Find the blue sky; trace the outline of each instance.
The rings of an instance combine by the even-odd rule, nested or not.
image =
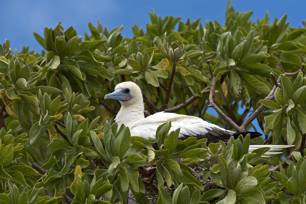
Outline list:
[[[105,27],[111,28],[122,25],[124,26],[124,34],[128,36],[131,32],[131,27],[136,24],[143,27],[149,20],[149,12],[154,11],[159,15],[164,16],[168,15],[179,16],[185,19],[189,17],[192,19],[201,18],[204,23],[207,20],[217,20],[224,23],[224,17],[227,0],[188,0],[186,1],[180,0],[118,0],[25,0],[0,0],[1,9],[0,16],[0,40],[1,44],[5,39],[10,39],[13,50],[19,49],[24,46],[29,46],[31,49],[40,50],[40,47],[33,37],[33,32],[42,33],[45,26],[54,27],[59,21],[66,27],[71,25],[76,28],[79,34],[82,35],[88,31],[86,23],[91,22],[96,23],[99,19]],[[296,26],[301,26],[301,22],[306,19],[306,1],[302,0],[232,0],[233,7],[240,11],[246,11],[251,10],[254,12],[253,19],[263,17],[266,12],[273,18],[288,14],[291,25]]]

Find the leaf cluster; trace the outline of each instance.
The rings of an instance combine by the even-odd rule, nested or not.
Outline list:
[[[133,26],[131,38],[123,36],[121,27],[110,30],[99,24],[88,24],[89,32],[80,37],[72,26],[66,29],[59,23],[55,28],[45,28],[43,34],[34,33],[34,37],[44,50],[39,53],[25,48],[19,52],[12,52],[8,40],[0,46],[0,203],[11,204],[73,203],[77,204],[110,203],[229,203],[306,203],[306,150],[306,77],[304,68],[306,59],[306,29],[290,27],[285,16],[270,23],[268,16],[254,22],[250,20],[251,12],[239,13],[228,4],[225,26],[213,20],[202,24],[200,20],[184,21],[175,17],[159,17],[154,13],[150,13],[150,21],[144,29],[137,26]],[[167,123],[158,128],[155,141],[131,136],[128,128],[115,126],[111,121],[119,107],[117,103],[104,101],[103,97],[118,83],[127,80],[135,81],[143,90],[146,112],[153,113],[164,109],[197,116],[228,129],[264,131],[268,144],[295,144],[295,149],[281,156],[265,157],[266,148],[248,153],[250,143],[263,144],[261,139],[251,141],[249,137],[211,143],[191,136],[184,140],[178,139],[179,131],[169,132],[171,124]],[[219,115],[207,111],[209,105],[214,105]],[[254,126],[255,119],[259,124]]]

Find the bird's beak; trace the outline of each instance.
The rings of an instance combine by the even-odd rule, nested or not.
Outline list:
[[[111,93],[105,95],[104,98],[105,99],[111,99],[121,101],[127,101],[131,99],[131,95],[128,93],[124,93],[122,89],[118,89],[116,90]]]

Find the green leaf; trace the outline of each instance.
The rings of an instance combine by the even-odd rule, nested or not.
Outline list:
[[[182,171],[180,166],[178,162],[172,159],[168,159],[164,161],[164,163],[167,168],[167,169],[172,171],[177,175],[182,175]]]
[[[157,169],[158,171],[157,170],[158,175],[162,176],[163,178],[164,176],[164,179],[160,179],[159,183],[158,184],[163,186],[164,184],[164,180],[165,180],[168,187],[172,186],[173,182],[172,176],[171,175],[167,168],[165,167],[161,164],[162,165],[159,165]],[[161,181],[163,182],[160,182]]]
[[[135,154],[129,154],[127,157],[127,161],[131,164],[144,164],[146,161],[146,157],[142,156],[144,155],[133,153]]]
[[[120,158],[116,156],[112,158],[112,162],[109,166],[107,170],[108,172],[108,173],[112,175],[114,172],[113,171],[117,168],[120,163]]]
[[[149,84],[155,87],[159,87],[159,82],[157,76],[154,72],[150,71],[146,71],[145,74],[145,79],[147,82]]]
[[[139,178],[139,174],[138,170],[130,169],[128,169],[129,182],[130,182],[131,187],[132,191],[136,192],[137,193],[141,193],[143,190],[140,185]]]
[[[192,204],[196,204],[200,203],[200,198],[201,200],[200,194],[201,196],[200,191],[196,190],[193,190],[190,201],[189,203]]]
[[[303,135],[304,134],[306,133],[306,113],[304,113],[301,109],[297,114],[297,119],[300,129]]]
[[[239,75],[236,71],[232,71],[230,72],[230,76],[231,88],[232,86],[233,93],[235,97],[239,97],[241,94],[242,89],[241,80]]]
[[[60,57],[56,55],[52,58],[50,65],[49,64],[50,69],[57,69],[61,62],[60,59]]]
[[[236,192],[233,190],[229,189],[227,195],[224,197],[225,198],[217,202],[217,204],[235,204],[236,202]]]
[[[64,36],[57,36],[55,40],[55,46],[57,53],[61,56],[65,55],[66,53],[65,54],[66,48],[66,41]]]
[[[295,106],[295,105],[292,99],[289,99],[288,104],[286,111],[288,114]]]
[[[46,49],[45,40],[44,41],[43,37],[41,37],[38,33],[34,32],[34,36],[36,40],[42,47]]]
[[[164,142],[165,138],[166,138],[171,127],[171,123],[170,122],[166,122],[168,123],[165,123],[161,125],[157,128],[156,135],[158,145],[161,146]]]
[[[103,44],[105,42],[102,40],[95,40],[93,41],[83,41],[81,44],[81,49],[86,50],[93,50]]]
[[[125,57],[118,65],[121,69],[122,68],[126,66],[128,61]]]
[[[270,76],[271,72],[272,72],[272,68],[268,65],[260,63],[255,63],[253,64],[249,64],[245,65],[247,71],[257,75],[265,76],[266,77]]]
[[[293,93],[294,92],[292,83],[289,79],[289,78],[283,76],[279,79],[281,79],[281,87],[284,99],[286,102],[290,99]]]
[[[198,58],[198,57],[203,55],[203,51],[199,50],[191,50],[185,53],[186,57],[191,58]]]
[[[29,134],[29,142],[30,144],[34,144],[37,139],[42,135],[44,129],[45,128],[40,125],[39,126],[39,122],[35,122],[37,123],[34,123],[30,129]]]
[[[65,121],[66,131],[67,135],[70,137],[72,136],[73,124],[73,120],[71,115],[70,112],[68,112],[65,117]]]
[[[172,204],[178,204],[179,202],[179,196],[183,187],[183,184],[180,184],[175,190],[172,197]]]
[[[112,184],[109,183],[109,181],[102,177],[103,178],[98,179],[91,188],[91,193],[95,195],[97,197],[101,196],[106,193],[112,189]]]
[[[101,156],[105,156],[106,154],[102,144],[100,140],[94,131],[90,131],[90,135],[93,143],[96,149]]]
[[[11,163],[14,158],[14,148],[12,144],[5,145],[1,144],[0,145],[0,154],[1,158],[0,162],[0,166],[5,166]]]
[[[80,129],[75,132],[74,133],[72,136],[72,143],[76,145],[79,143],[80,136],[83,131],[83,129]]]
[[[201,71],[193,68],[189,68],[191,69],[188,69],[188,71],[191,75],[192,76],[196,79],[200,81],[208,84],[209,83],[209,79],[204,75],[203,74]]]
[[[262,102],[261,103],[266,107],[270,109],[276,109],[280,108],[280,106],[275,100],[265,99],[260,101]]]
[[[275,95],[274,93],[275,99],[275,101],[279,104],[284,104],[285,103],[282,90],[280,88],[276,88]]]
[[[121,157],[119,158],[123,158],[124,155],[129,148],[130,144],[130,133],[128,128],[123,126],[122,126],[119,131],[114,143],[114,151],[115,155]]]
[[[211,189],[207,190],[207,191],[203,193],[202,198],[203,200],[210,201],[217,198],[222,196],[225,192],[225,190],[221,189]]]
[[[292,97],[295,102],[299,104],[305,104],[306,102],[306,87],[305,85],[297,89],[294,93]]]
[[[171,199],[170,195],[166,192],[164,187],[159,187],[159,192],[158,197],[157,204],[169,204],[171,203]]]
[[[78,200],[83,201],[85,200],[86,196],[85,191],[86,193],[85,189],[84,182],[83,184],[82,177],[83,173],[80,167],[81,166],[76,166],[74,174],[74,179],[72,183],[71,184],[70,189],[71,191]]]
[[[36,86],[35,89],[41,90],[43,92],[48,92],[46,93],[53,95],[51,94],[57,95],[62,93],[62,90],[59,89],[55,87],[50,86],[40,85],[41,86]]]
[[[181,158],[191,158],[195,160],[196,159],[200,157],[198,156],[204,157],[206,153],[206,149],[202,148],[192,148],[194,149],[187,150],[179,154]]]
[[[128,173],[126,168],[121,168],[119,173],[120,183],[121,188],[123,192],[127,192],[129,188],[129,180]]]
[[[266,203],[263,193],[259,190],[255,190],[253,191],[249,191],[251,192],[247,193],[240,197],[240,199],[241,203],[248,204],[264,204]]]
[[[280,61],[284,63],[298,66],[301,65],[301,59],[299,55],[293,53],[283,52],[282,52],[280,56]]]
[[[271,88],[266,81],[262,79],[262,77],[255,76],[250,74],[241,74],[241,77],[246,85],[250,88],[248,89],[254,90],[255,93],[259,94],[266,95],[270,92]]]
[[[258,52],[260,53],[255,53],[249,54],[243,58],[242,62],[240,63],[245,64],[253,64],[261,62],[270,56],[268,55],[270,54],[268,54],[264,52]]]
[[[258,183],[256,178],[252,176],[247,176],[245,177],[240,180],[235,188],[235,189],[237,193],[242,194],[250,191],[255,189]]]
[[[72,73],[72,75],[79,79],[83,81],[87,79],[86,78],[84,74],[82,72],[79,67],[72,65],[68,65],[70,66],[66,66],[68,70]]]
[[[28,85],[27,80],[23,78],[19,78],[16,82],[16,87],[20,89],[27,89]]]
[[[169,150],[170,153],[174,151],[176,149],[178,142],[178,140],[179,130],[172,132],[169,134],[170,135],[166,137],[164,142],[165,148]]]
[[[294,129],[291,124],[291,120],[288,116],[287,121],[287,140],[288,144],[293,144],[296,138],[296,134]]]
[[[179,202],[177,203],[181,204],[190,203],[190,191],[188,187],[189,186],[184,186],[181,191],[179,195]]]

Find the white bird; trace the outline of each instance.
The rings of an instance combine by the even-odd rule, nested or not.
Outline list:
[[[142,92],[140,88],[136,83],[129,81],[117,84],[113,92],[105,95],[105,99],[119,100],[121,107],[115,118],[115,120],[118,126],[124,125],[129,128],[132,136],[137,136],[154,139],[156,135],[156,131],[159,126],[167,122],[171,122],[171,127],[170,131],[174,131],[180,129],[179,137],[184,138],[190,136],[203,136],[208,138],[213,141],[221,140],[226,140],[230,138],[230,136],[235,136],[241,134],[230,130],[227,130],[214,124],[208,122],[198,117],[166,112],[158,112],[145,118],[144,111],[144,106]],[[271,148],[265,155],[270,155],[281,154],[284,149],[293,147],[293,145],[250,145],[249,151],[251,152],[259,148],[266,147]],[[258,137],[260,134],[252,132]]]

